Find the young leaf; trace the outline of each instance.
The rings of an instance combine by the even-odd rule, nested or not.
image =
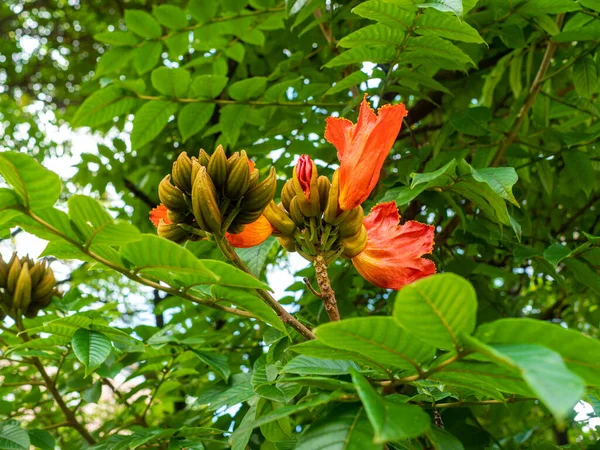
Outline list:
[[[134,67],[139,75],[142,75],[153,69],[159,61],[162,50],[162,46],[161,42],[155,41],[145,43],[139,47],[136,47],[133,52]]]
[[[192,98],[204,98],[209,99],[218,97],[228,83],[228,78],[224,76],[212,75],[199,75],[201,76],[194,77],[189,88],[189,96]]]
[[[413,336],[437,348],[448,349],[457,349],[461,348],[460,335],[472,333],[476,323],[477,301],[474,288],[468,281],[457,275],[450,273],[444,273],[431,276],[404,287],[397,295],[394,307],[394,319]]]
[[[252,77],[234,83],[229,86],[228,91],[229,96],[235,100],[243,101],[259,97],[264,93],[267,83],[267,77]]]
[[[160,24],[170,29],[177,30],[185,28],[188,24],[188,20],[184,11],[177,6],[166,4],[153,7],[153,14]]]
[[[112,350],[112,345],[110,339],[102,333],[97,331],[81,328],[74,333],[71,342],[74,353],[79,360],[85,367],[85,375],[86,377],[102,364],[108,357]]]

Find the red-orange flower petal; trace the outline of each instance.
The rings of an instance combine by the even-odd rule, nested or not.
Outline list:
[[[149,216],[151,222],[157,227],[158,227],[160,220],[163,219],[165,224],[171,224],[171,221],[167,218],[168,209],[162,203],[160,205],[152,209]]]
[[[249,248],[260,244],[266,240],[272,233],[274,229],[264,215],[261,215],[256,221],[245,226],[242,232],[237,234],[226,233],[226,237],[232,246],[239,248]]]
[[[325,138],[336,147],[340,161],[340,188],[339,205],[342,210],[350,210],[363,203],[369,196],[379,179],[381,168],[395,141],[407,112],[403,104],[391,105],[386,105],[379,109],[377,115],[371,108],[365,96],[361,105],[358,120],[355,124],[345,118],[328,117]]]
[[[367,243],[365,249],[351,260],[361,275],[370,282],[380,287],[397,290],[410,283],[435,273],[436,269],[433,261],[423,258],[422,255],[431,253],[434,245],[434,227],[415,221],[409,221],[399,226],[400,217],[395,202],[377,204],[363,222],[367,230]]]

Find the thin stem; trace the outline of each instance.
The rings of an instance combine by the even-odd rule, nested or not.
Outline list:
[[[68,407],[57,389],[54,381],[46,371],[40,359],[36,357],[32,357],[31,360],[44,380],[45,387],[51,394],[64,415],[68,424],[79,432],[79,433],[89,444],[94,445],[96,442],[86,429],[78,420],[73,411]],[[20,335],[24,342],[28,342],[30,339],[22,324],[21,319],[17,319],[17,327],[21,333]]]
[[[427,407],[440,409],[445,408],[450,408],[465,407],[474,406],[493,405],[500,404],[515,403],[527,401],[534,401],[538,399],[532,398],[527,397],[525,398],[511,398],[504,400],[494,400],[472,401],[467,402],[463,401],[443,403],[438,403],[434,405],[430,406],[424,404],[423,407]]]
[[[331,322],[338,321],[340,320],[340,316],[334,291],[331,286],[331,283],[328,276],[327,266],[324,258],[322,254],[318,254],[314,259],[313,264],[316,272],[316,276],[320,291],[322,300]]]
[[[292,327],[308,340],[316,339],[316,335],[308,328],[300,322],[288,312],[279,303],[268,291],[261,289],[256,289],[256,291],[266,304],[274,310],[282,321],[284,323]],[[255,276],[229,243],[226,239],[215,239],[218,246],[224,256],[232,262],[235,266],[251,275]]]
[[[491,166],[497,166],[502,159],[506,151],[515,140],[520,129],[527,117],[530,109],[533,105],[537,95],[540,91],[545,77],[558,44],[549,39],[544,56],[534,80],[530,88],[529,93],[525,101],[518,114],[518,118],[516,123],[497,151],[491,163]],[[556,20],[557,28],[561,29],[564,18],[564,14],[558,14]]]
[[[26,214],[53,234],[60,237],[71,244],[90,257],[104,265],[120,273],[130,279],[139,283],[198,304],[204,306],[233,314],[247,318],[256,318],[253,314],[245,311],[220,305],[215,302],[201,299],[177,288],[166,286],[143,277],[136,273],[100,256],[89,249],[84,247],[81,243],[64,234],[54,227],[30,211],[24,211]]]
[[[158,391],[164,382],[165,382],[172,367],[175,359],[172,358],[163,373],[163,375],[157,384],[151,395],[149,400],[140,418],[145,422],[147,422],[145,418],[151,406]]]
[[[265,106],[305,107],[322,107],[341,108],[345,106],[345,104],[332,102],[283,102],[276,101],[274,102],[253,100],[241,101],[225,99],[186,98],[176,98],[161,96],[156,96],[142,95],[138,94],[137,98],[144,100],[169,100],[184,103],[206,103],[224,105],[242,105]]]

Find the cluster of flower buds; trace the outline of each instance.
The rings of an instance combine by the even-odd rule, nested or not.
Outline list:
[[[256,222],[274,196],[276,188],[276,175],[274,167],[263,181],[259,183],[259,172],[244,150],[233,153],[228,159],[222,146],[218,146],[211,157],[202,149],[198,158],[189,156],[184,151],[174,162],[171,175],[167,175],[159,185],[159,198],[166,211],[156,213],[154,221],[159,235],[176,242],[181,243],[185,241],[202,239],[208,233],[220,237],[228,233],[234,235],[242,232],[246,225]]]
[[[28,257],[18,258],[15,252],[7,263],[0,257],[0,319],[8,315],[15,320],[23,315],[28,318],[36,317],[40,310],[48,306],[54,296],[58,294],[54,273],[45,260],[36,262]]]
[[[366,229],[363,223],[364,213],[360,205],[348,211],[342,211],[339,207],[339,172],[335,171],[331,183],[326,176],[319,176],[317,167],[308,155],[302,155],[293,171],[293,177],[284,184],[279,205],[272,201],[266,209],[264,214],[275,230],[281,245],[289,251],[298,251],[305,259],[312,260],[318,255],[323,255],[327,265],[342,255],[351,258],[355,256],[364,249],[367,239]]]

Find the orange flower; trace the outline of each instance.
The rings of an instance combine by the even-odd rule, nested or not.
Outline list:
[[[397,290],[410,283],[435,273],[436,269],[433,261],[420,257],[433,251],[434,227],[414,221],[409,221],[402,225],[398,225],[400,218],[395,202],[377,204],[363,222],[367,230],[367,242],[364,250],[352,259],[353,264],[361,275],[370,282],[380,287]]]
[[[153,224],[158,227],[160,220],[163,219],[165,224],[171,224],[171,221],[167,218],[168,209],[162,203],[160,205],[154,208],[150,212],[150,219]]]
[[[260,244],[268,238],[274,230],[268,220],[262,214],[256,221],[245,226],[242,232],[237,234],[226,233],[226,237],[232,246],[239,248],[249,248]]]
[[[403,104],[391,105],[386,105],[379,109],[378,115],[372,110],[365,96],[361,105],[358,120],[356,124],[344,118],[328,117],[325,138],[337,148],[340,165],[340,186],[339,205],[342,210],[347,211],[361,204],[367,199],[378,181],[382,166],[393,145],[400,130],[403,118],[408,114]]]

